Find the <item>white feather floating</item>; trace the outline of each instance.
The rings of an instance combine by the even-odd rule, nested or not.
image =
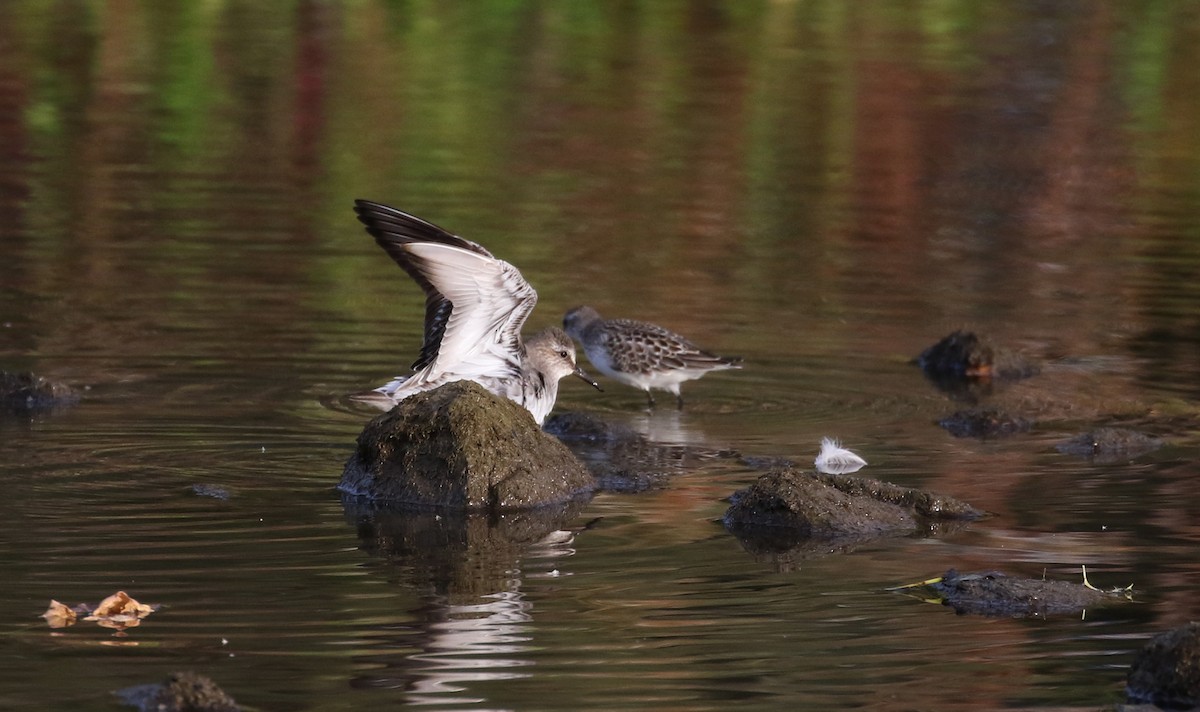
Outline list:
[[[839,442],[832,438],[826,437],[821,440],[821,449],[814,462],[816,469],[822,473],[831,474],[847,474],[855,472],[868,464],[864,459],[849,450],[842,448]]]

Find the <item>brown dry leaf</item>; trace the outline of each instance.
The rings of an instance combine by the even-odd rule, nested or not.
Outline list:
[[[76,613],[73,609],[58,601],[52,599],[47,610],[42,616],[51,628],[63,628],[74,624],[76,620]]]
[[[140,603],[123,591],[118,592],[105,598],[92,612],[87,620],[106,618],[125,615],[142,618],[150,614],[154,610],[153,606]]]
[[[85,604],[81,604],[72,608],[52,599],[50,607],[43,616],[51,628],[61,628],[74,624],[80,615],[85,616],[82,620],[94,622],[103,627],[115,629],[117,635],[123,637],[125,629],[140,626],[141,620],[157,609],[157,605],[142,604],[122,590],[106,598],[93,608]]]

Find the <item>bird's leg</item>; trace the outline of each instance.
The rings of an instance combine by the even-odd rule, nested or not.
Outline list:
[[[676,393],[677,401],[677,409],[682,411],[684,403],[681,393]]]
[[[648,410],[655,410],[656,403],[650,390],[648,389],[646,390],[648,401]]]

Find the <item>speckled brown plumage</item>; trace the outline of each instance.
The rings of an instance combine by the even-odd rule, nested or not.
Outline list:
[[[569,311],[564,317],[564,330],[579,342],[595,368],[615,380],[647,392],[650,405],[655,405],[650,389],[661,389],[674,393],[681,408],[680,383],[700,377],[711,371],[741,367],[741,359],[719,356],[700,348],[681,335],[651,323],[627,319],[604,319],[591,307],[581,306]]]

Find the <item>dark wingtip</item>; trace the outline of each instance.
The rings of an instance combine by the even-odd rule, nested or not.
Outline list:
[[[380,203],[363,199],[354,199],[354,209],[358,220],[366,227],[366,231],[370,234],[387,250],[389,243],[434,242],[472,251],[490,258],[494,257],[488,250],[475,243],[455,235],[434,223],[402,210]]]

